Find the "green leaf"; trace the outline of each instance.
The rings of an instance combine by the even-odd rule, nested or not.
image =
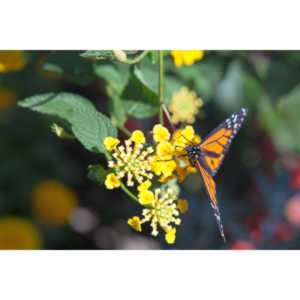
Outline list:
[[[79,51],[55,51],[48,56],[43,66],[43,70],[56,73],[60,75],[65,79],[69,81],[73,82],[79,85],[88,85],[93,81],[94,77],[93,70],[90,62],[79,56]]]
[[[93,66],[94,71],[95,75],[102,78],[106,80],[107,84],[111,87],[116,94],[120,95],[122,92],[128,80],[130,75],[129,73],[129,69],[128,65],[122,64],[107,64],[95,63]]]
[[[158,62],[159,56],[159,51],[157,50],[153,50],[149,52],[149,54],[152,64],[156,64]]]
[[[109,105],[110,113],[112,117],[112,120],[114,124],[118,124],[122,126],[126,121],[127,117],[126,114],[126,109],[127,111],[129,110],[124,108],[128,103],[125,101],[121,100],[118,96],[113,95],[111,99],[111,101],[109,101]]]
[[[124,106],[128,115],[138,118],[145,118],[153,116],[154,114],[158,112],[159,104],[157,94],[149,87],[149,83],[145,80],[139,70],[134,66],[134,71],[131,75],[129,81],[124,90],[122,94],[121,98],[125,100],[124,102]]]
[[[134,68],[134,73],[139,80],[157,95],[158,95],[159,85],[159,81],[158,68],[155,68],[151,65],[147,64],[147,62],[145,62],[138,67],[136,65]],[[164,96],[164,100],[167,104],[171,100],[173,93],[181,89],[182,83],[173,76],[167,75],[165,73],[164,78],[163,84]]]
[[[218,84],[222,78],[223,72],[223,63],[222,63],[214,58],[214,60],[207,58],[199,63],[191,66],[183,66],[179,68],[175,68],[176,74],[186,82],[185,85],[187,85],[192,89],[194,89],[197,93],[205,102],[207,102],[212,98],[214,94]]]
[[[88,50],[81,54],[81,56],[85,58],[89,58],[97,60],[113,60],[114,58],[114,56],[112,50]],[[137,53],[139,51],[137,50],[124,50],[124,52],[128,55],[132,55]]]
[[[299,102],[300,96],[300,85],[299,85],[288,94],[279,100],[277,106],[278,110],[278,114],[282,120],[283,127],[281,131],[283,135],[280,137],[280,141],[285,141],[287,145],[294,148],[287,150],[292,151],[296,151],[300,152],[300,124],[299,120],[300,112]],[[274,133],[278,129],[273,128]]]
[[[97,60],[101,60],[112,59],[114,58],[112,51],[113,50],[88,50],[81,54],[82,57],[87,58],[93,58]]]
[[[89,165],[88,168],[88,178],[95,182],[99,184],[103,184],[105,181],[106,177],[109,172],[108,170],[104,169],[102,165],[98,164],[96,165]]]
[[[299,68],[300,70],[300,65],[299,61],[288,62],[287,60],[274,60],[268,70],[266,75],[265,82],[266,89],[273,100],[277,100],[281,97],[290,92],[294,87],[300,83],[300,75]]]
[[[240,61],[236,60],[229,64],[227,71],[223,79],[218,86],[215,95],[215,100],[218,105],[225,111],[230,113],[241,108],[243,105],[250,106],[254,105],[254,101],[260,97],[263,93],[262,87],[256,79],[252,77],[249,73],[244,70]]]
[[[71,130],[73,134],[87,150],[91,151],[104,153],[106,151],[103,142],[106,136],[117,137],[117,131],[115,127],[106,116],[96,110],[93,104],[85,98],[75,94],[67,93],[61,93],[57,94],[51,93],[33,96],[19,102],[19,106],[33,110],[42,113],[57,117],[70,124]]]
[[[262,97],[257,103],[257,119],[266,132],[268,132],[272,139],[274,144],[279,151],[280,152],[291,151],[295,150],[294,148],[298,142],[298,151],[299,149],[299,133],[291,131],[287,122],[289,118],[284,119],[282,115],[275,109],[271,101],[267,97]]]

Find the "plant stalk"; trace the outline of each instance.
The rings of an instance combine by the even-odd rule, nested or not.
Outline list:
[[[128,59],[127,57],[121,60],[120,61],[127,64],[134,64],[139,62],[148,54],[149,50],[144,50],[140,55],[133,59]]]
[[[121,182],[120,186],[123,191],[129,196],[137,202],[139,203],[139,201],[137,197],[129,191],[125,185]]]
[[[159,121],[163,126],[163,78],[164,74],[163,69],[164,69],[163,62],[163,50],[159,50],[159,101],[160,105],[159,114]]]

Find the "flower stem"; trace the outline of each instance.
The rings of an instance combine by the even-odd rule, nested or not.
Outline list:
[[[139,203],[139,201],[137,197],[129,191],[125,185],[121,182],[120,186],[121,188],[126,194]]]
[[[120,125],[116,126],[125,134],[129,137],[131,136],[131,132],[124,127],[125,126]]]
[[[159,50],[159,101],[160,105],[159,116],[159,123],[163,125],[163,89],[163,75],[164,77],[163,68],[163,50]]]

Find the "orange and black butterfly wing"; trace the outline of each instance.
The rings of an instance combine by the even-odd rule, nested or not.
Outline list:
[[[215,182],[213,178],[206,169],[202,167],[199,161],[195,161],[195,165],[201,175],[208,195],[210,199],[210,203],[212,208],[213,208],[219,230],[224,243],[226,242],[226,240],[224,232],[220,213],[217,201],[216,194],[216,186]]]
[[[221,165],[233,139],[237,133],[241,126],[247,114],[248,110],[243,107],[241,110],[233,114],[215,129],[202,141],[200,145],[200,149],[202,153],[201,159],[203,164],[212,177],[214,176],[217,172]]]

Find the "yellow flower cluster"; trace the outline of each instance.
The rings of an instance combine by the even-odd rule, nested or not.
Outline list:
[[[107,137],[104,141],[104,145],[108,151],[113,152],[112,156],[114,160],[110,160],[107,167],[115,169],[115,173],[110,173],[106,178],[105,184],[108,189],[113,189],[120,186],[120,179],[124,178],[127,173],[127,186],[134,186],[134,180],[138,182],[138,184],[142,184],[145,179],[152,179],[153,175],[151,171],[151,165],[152,158],[151,153],[154,151],[152,147],[147,147],[147,149],[143,150],[145,142],[144,134],[140,130],[135,130],[129,139],[125,141],[125,145],[117,146],[120,142],[119,140],[111,137]]]
[[[166,182],[174,178],[178,178],[181,183],[190,172],[196,173],[196,169],[191,166],[187,155],[185,149],[189,142],[198,143],[201,141],[200,137],[196,135],[192,126],[187,126],[183,129],[178,129],[173,135],[170,139],[170,134],[165,136],[165,140],[159,140],[155,137],[160,135],[160,132],[168,132],[166,128],[161,125],[155,125],[153,131],[155,133],[156,128],[156,135],[154,134],[154,141],[157,142],[159,141],[156,146],[156,153],[154,156],[153,162],[151,163],[152,169],[156,176],[160,176],[159,182]]]
[[[202,50],[172,50],[171,53],[172,57],[173,55],[174,62],[177,67],[181,67],[184,64],[189,66],[193,64],[196,61],[198,61],[202,59],[204,55],[204,51]]]
[[[152,129],[154,143],[154,147],[145,146],[146,141],[144,135],[141,131],[137,130],[133,132],[130,138],[124,141],[125,146],[120,144],[119,140],[108,136],[104,141],[105,148],[111,153],[112,159],[108,161],[108,167],[114,171],[106,176],[105,184],[108,189],[113,189],[121,186],[121,180],[126,177],[126,186],[132,187],[137,183],[137,199],[139,204],[143,206],[142,214],[142,218],[135,216],[128,220],[128,224],[137,231],[141,232],[143,223],[149,222],[152,229],[151,235],[157,236],[159,232],[159,226],[165,233],[165,238],[167,243],[174,243],[176,238],[176,230],[175,225],[180,225],[181,221],[179,217],[180,213],[185,213],[188,209],[188,204],[186,200],[179,199],[172,188],[162,186],[158,189],[157,186],[165,183],[174,178],[182,182],[187,175],[192,172],[196,172],[196,169],[190,165],[185,149],[189,142],[200,143],[200,137],[195,134],[192,126],[187,126],[183,129],[178,130],[172,135],[163,125],[157,124]]]
[[[171,241],[172,239],[170,239],[171,231],[173,232],[173,242],[175,241],[175,236],[176,230],[174,231],[173,223],[176,225],[180,225],[181,221],[178,217],[179,215],[179,210],[176,204],[177,196],[173,195],[173,191],[169,188],[166,192],[162,194],[159,188],[154,191],[155,192],[149,191],[142,192],[139,198],[141,204],[147,204],[148,208],[144,208],[142,213],[143,217],[141,220],[137,215],[128,220],[128,224],[137,231],[141,231],[141,224],[147,222],[151,222],[152,232],[150,233],[154,236],[157,236],[159,232],[158,229],[158,224],[166,233],[166,238],[167,242]],[[147,192],[147,201],[145,202],[144,196]]]
[[[178,124],[180,122],[195,123],[195,117],[198,113],[199,108],[203,106],[203,102],[201,98],[197,98],[197,94],[193,91],[189,91],[187,87],[182,87],[179,91],[174,93],[171,100],[171,104],[169,106],[169,110],[172,114],[171,119],[174,124]]]

